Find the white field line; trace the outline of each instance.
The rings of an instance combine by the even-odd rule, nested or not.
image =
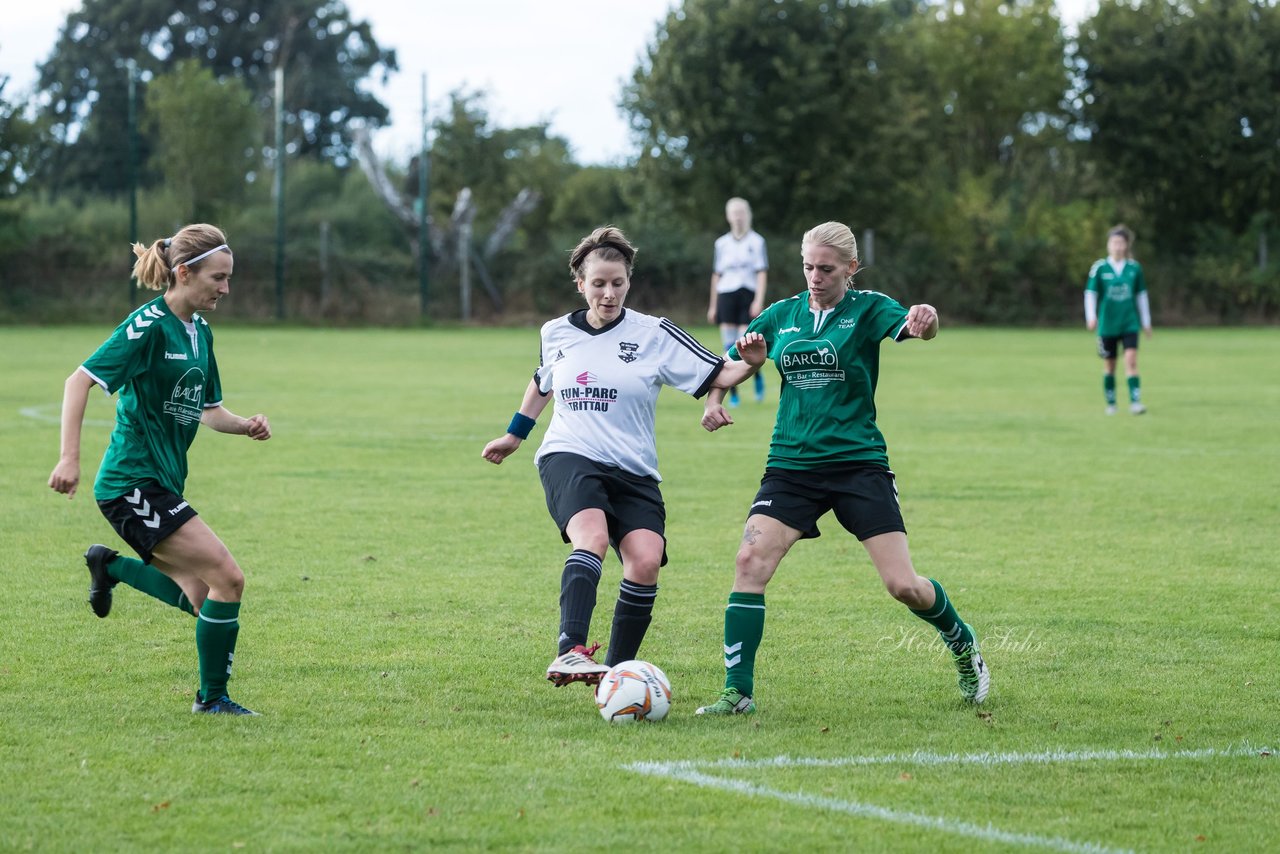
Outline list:
[[[1276,752],[1271,749],[1244,742],[1224,749],[1212,748],[1172,751],[1160,749],[1134,750],[1106,750],[1014,752],[998,753],[941,754],[919,751],[909,753],[829,758],[817,758],[781,756],[756,760],[738,759],[636,763],[626,766],[627,770],[649,773],[643,766],[656,766],[665,773],[684,770],[751,768],[826,767],[844,767],[886,765],[973,765],[984,766],[1109,761],[1154,761],[1179,759],[1228,758],[1251,756],[1267,756]]]
[[[1135,750],[1048,751],[1015,753],[938,754],[919,751],[911,753],[825,759],[783,756],[760,760],[733,759],[709,761],[638,762],[622,766],[625,770],[755,797],[765,797],[805,807],[827,810],[968,837],[988,842],[1012,844],[1082,854],[1109,854],[1123,850],[1097,843],[1079,842],[1063,838],[1002,830],[997,827],[883,807],[871,804],[779,790],[747,781],[704,773],[704,769],[827,768],[884,765],[971,765],[986,766],[1083,762],[1144,761],[1272,756],[1274,750],[1242,744],[1226,748],[1171,751],[1155,749]]]
[[[639,763],[625,767],[630,770],[705,787],[758,797],[766,797],[805,807],[821,809],[974,838],[982,841],[1045,848],[1077,854],[1111,854],[1126,851],[1092,843],[1082,843],[1060,838],[1001,830],[989,824],[984,826],[962,821],[893,809],[855,801],[846,801],[798,792],[787,792],[741,780],[713,776],[694,770],[660,770],[662,763]],[[652,767],[641,768],[642,764]]]
[[[49,404],[48,405],[23,407],[18,410],[19,415],[33,420],[56,425],[61,423],[61,404]],[[109,421],[85,417],[83,424],[87,426],[97,426],[114,427],[115,423],[114,419]]]

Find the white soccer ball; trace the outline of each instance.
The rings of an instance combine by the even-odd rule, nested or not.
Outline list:
[[[602,678],[595,692],[596,704],[604,720],[614,723],[627,723],[637,721],[660,721],[669,713],[672,692],[670,682],[661,670],[649,662],[638,660],[631,660],[614,665]]]

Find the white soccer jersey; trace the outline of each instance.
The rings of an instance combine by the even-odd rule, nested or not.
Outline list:
[[[656,401],[662,385],[670,385],[697,398],[706,393],[725,362],[669,320],[624,309],[616,321],[598,330],[588,325],[585,309],[545,323],[541,331],[541,363],[534,376],[543,394],[553,393],[554,415],[534,459],[535,465],[547,454],[568,452],[658,480],[655,434]]]
[[[715,287],[718,293],[728,293],[741,289],[756,290],[756,273],[769,269],[764,238],[753,230],[749,230],[741,239],[735,238],[731,231],[716,239],[714,250],[714,271],[720,276]]]

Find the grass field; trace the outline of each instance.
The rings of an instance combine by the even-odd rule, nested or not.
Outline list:
[[[213,720],[189,714],[196,672],[191,619],[121,585],[109,619],[91,616],[80,554],[90,542],[116,543],[88,490],[113,419],[111,403],[95,391],[86,417],[84,490],[70,503],[44,486],[58,451],[57,413],[63,379],[107,334],[109,327],[0,329],[0,555],[0,850],[701,850],[1275,850],[1280,843],[1280,703],[1280,497],[1280,336],[1272,329],[1162,330],[1141,352],[1148,415],[1104,417],[1092,341],[1086,332],[946,330],[930,344],[885,345],[879,403],[918,569],[941,580],[983,640],[994,688],[980,710],[960,702],[951,665],[923,625],[885,595],[860,546],[827,518],[822,539],[797,545],[774,579],[757,675],[758,716],[704,721],[692,713],[720,689],[722,613],[743,516],[762,471],[773,407],[744,404],[733,427],[710,436],[698,427],[701,404],[668,389],[658,410],[671,560],[643,655],[663,667],[676,688],[672,715],[662,724],[610,728],[578,685],[556,691],[541,676],[554,651],[559,573],[566,551],[546,513],[528,445],[500,468],[480,461],[480,447],[505,428],[537,357],[537,330],[335,331],[215,327],[227,408],[270,415],[276,436],[266,445],[208,432],[194,445],[186,496],[227,543],[249,575],[231,695],[264,716]],[[605,640],[620,568],[610,559],[592,633]]]

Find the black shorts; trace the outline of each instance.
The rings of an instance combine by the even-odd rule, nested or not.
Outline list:
[[[154,547],[199,514],[183,498],[168,491],[155,482],[149,482],[121,497],[97,502],[100,510],[117,534],[148,564],[152,561]]]
[[[616,551],[621,540],[634,530],[651,530],[665,538],[665,509],[658,483],[653,478],[634,474],[613,466],[600,463],[576,454],[561,452],[543,456],[538,466],[549,512],[559,529],[565,543],[571,542],[565,530],[573,516],[584,509],[601,509],[606,515],[610,542]],[[667,557],[665,549],[660,566],[666,566]]]
[[[1117,336],[1098,336],[1098,353],[1101,358],[1108,359],[1116,359],[1118,350],[1116,346],[1120,345],[1126,350],[1137,350],[1139,337],[1138,332],[1132,332]]]
[[[800,471],[771,467],[766,469],[758,492],[747,514],[768,516],[802,532],[802,538],[815,538],[821,535],[816,521],[829,510],[833,510],[839,523],[860,541],[889,532],[906,532],[900,509],[894,475],[890,470],[874,464],[854,464],[817,470]]]
[[[744,326],[748,325],[752,319],[750,312],[751,304],[755,297],[755,291],[747,288],[741,288],[736,291],[717,293],[716,311],[717,323]]]

